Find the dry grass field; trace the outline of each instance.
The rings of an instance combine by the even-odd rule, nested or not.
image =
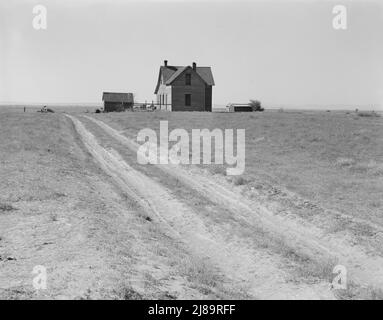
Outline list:
[[[383,299],[383,277],[383,199],[383,117],[358,116],[355,112],[296,111],[252,113],[193,113],[133,112],[102,114],[85,113],[85,109],[58,109],[52,114],[41,114],[30,108],[26,114],[21,109],[0,108],[0,298],[132,299],[149,298],[178,299],[182,298],[295,299]],[[160,120],[169,120],[169,129],[246,128],[246,169],[241,177],[226,176],[224,166],[183,166],[175,168],[138,164],[134,144],[138,132],[143,128],[158,130]],[[348,290],[332,290],[333,266],[343,264],[348,270]],[[48,290],[34,291],[32,284],[34,265],[45,265],[48,270]]]
[[[227,113],[190,113],[186,116],[182,113],[132,113],[100,115],[98,117],[125,131],[127,135],[134,137],[141,128],[151,128],[159,131],[159,120],[169,120],[169,130],[176,128],[184,128],[190,132],[194,128],[242,128],[246,129],[246,170],[244,176],[246,184],[261,191],[269,191],[271,198],[279,195],[279,190],[266,190],[269,186],[285,188],[311,201],[320,203],[331,209],[339,210],[348,215],[367,219],[382,224],[383,220],[381,213],[383,203],[381,198],[383,170],[383,117],[359,117],[355,113],[337,112],[293,111],[291,112],[269,112],[248,114],[244,113],[233,114]],[[219,173],[225,171],[209,166],[212,171]]]

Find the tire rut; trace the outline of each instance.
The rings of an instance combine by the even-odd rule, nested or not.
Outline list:
[[[321,230],[298,219],[289,219],[285,217],[277,216],[263,206],[240,195],[219,184],[205,175],[187,170],[180,166],[168,164],[170,165],[156,165],[168,175],[178,178],[184,184],[208,197],[218,205],[226,207],[237,216],[251,224],[264,227],[270,234],[274,234],[295,251],[304,255],[312,257],[319,261],[336,261],[340,264],[346,266],[353,281],[365,287],[370,286],[383,289],[383,258],[379,256],[371,256],[358,246],[351,246],[342,238],[327,235]],[[139,145],[102,121],[86,116],[84,117],[96,124],[113,138],[134,152],[137,152]],[[157,157],[157,154],[150,156]],[[376,226],[378,230],[381,226]]]
[[[161,222],[170,229],[175,240],[182,241],[193,253],[204,257],[221,270],[226,279],[249,294],[254,298],[269,299],[332,299],[333,295],[326,283],[310,285],[306,283],[293,283],[288,280],[287,272],[281,268],[281,260],[279,256],[262,250],[256,250],[250,246],[242,238],[231,235],[231,241],[227,241],[226,236],[223,231],[217,226],[214,233],[209,230],[202,219],[192,208],[173,196],[171,192],[159,183],[129,166],[119,153],[114,150],[107,150],[98,143],[96,137],[86,129],[83,123],[75,117],[67,115],[73,122],[77,132],[87,149],[104,171],[126,192],[138,201],[146,212],[155,214]]]

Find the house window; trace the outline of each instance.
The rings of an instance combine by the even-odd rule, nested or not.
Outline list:
[[[191,106],[191,94],[185,94],[185,106]]]
[[[191,85],[191,74],[187,73],[185,75],[185,85]]]

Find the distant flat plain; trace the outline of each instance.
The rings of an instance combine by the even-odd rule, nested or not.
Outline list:
[[[224,298],[233,295],[240,298],[248,296],[236,288],[220,288],[212,270],[206,268],[199,270],[189,262],[173,281],[174,291],[169,289],[169,283],[156,285],[154,260],[162,271],[169,265],[177,265],[184,252],[173,249],[173,244],[153,226],[142,222],[143,214],[134,201],[122,197],[85,151],[65,113],[81,118],[86,115],[102,121],[133,140],[141,129],[148,128],[158,131],[160,121],[168,120],[170,130],[175,128],[192,129],[246,129],[246,169],[241,177],[226,176],[224,165],[199,166],[215,179],[224,181],[237,193],[261,203],[278,215],[295,216],[322,229],[327,233],[362,246],[376,255],[382,256],[383,235],[375,230],[383,229],[382,201],[383,181],[383,118],[375,115],[360,116],[354,111],[275,110],[258,113],[208,113],[134,112],[94,114],[95,107],[51,107],[56,113],[40,114],[37,106],[27,106],[27,113],[22,112],[24,106],[12,107],[1,106],[0,111],[0,179],[0,277],[0,298],[36,298],[33,288],[27,285],[33,266],[45,263],[53,267],[51,277],[55,286],[45,295],[55,298],[140,298],[143,294],[137,288],[121,280],[136,276],[138,282],[153,284],[146,297],[205,298]],[[149,239],[160,238],[161,248],[138,241],[143,237]],[[85,121],[107,148],[111,142]],[[170,249],[174,259],[159,254]],[[143,257],[136,256],[137,252],[151,252]],[[358,297],[359,293],[348,293],[349,298]],[[147,262],[149,270],[140,270]]]

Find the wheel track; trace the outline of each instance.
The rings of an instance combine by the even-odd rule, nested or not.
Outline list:
[[[333,236],[329,237],[318,228],[303,222],[302,220],[296,219],[295,220],[275,215],[263,206],[253,201],[251,201],[232,191],[203,175],[185,169],[180,166],[170,164],[168,165],[157,165],[157,167],[166,173],[178,179],[204,196],[208,196],[212,201],[221,206],[223,205],[239,217],[254,225],[265,227],[267,231],[278,236],[292,248],[296,251],[319,260],[337,260],[339,264],[346,266],[352,279],[362,286],[371,286],[379,288],[383,288],[383,258],[379,256],[371,256],[365,253],[363,249],[357,246],[353,247],[349,246],[344,239]],[[99,126],[108,134],[123,145],[127,147],[133,152],[137,152],[139,145],[102,121],[93,118],[88,116],[84,117],[88,119]],[[375,229],[380,230],[380,226],[374,225]],[[152,154],[151,157],[157,157],[157,155]]]
[[[236,287],[242,288],[255,298],[267,299],[271,298],[292,299],[332,299],[333,295],[326,283],[311,285],[304,283],[292,283],[287,280],[287,272],[280,269],[281,261],[279,256],[249,247],[247,243],[240,238],[227,242],[224,235],[219,232],[212,233],[207,229],[202,220],[193,210],[177,199],[165,188],[160,184],[129,166],[116,151],[104,149],[97,141],[93,134],[88,131],[82,123],[75,117],[67,115],[73,122],[76,130],[87,149],[104,171],[113,178],[120,187],[136,199],[148,214],[154,213],[163,224],[172,231],[173,236],[176,240],[181,241],[194,253],[203,256],[220,269],[225,277],[230,283],[234,283]]]

